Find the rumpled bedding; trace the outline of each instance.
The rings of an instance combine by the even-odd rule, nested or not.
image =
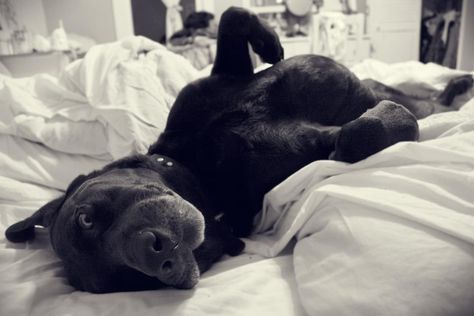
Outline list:
[[[16,245],[0,237],[0,315],[302,315],[472,315],[474,298],[474,191],[474,100],[471,91],[455,101],[462,110],[434,115],[420,121],[421,143],[399,143],[356,164],[328,161],[317,161],[298,171],[267,194],[261,212],[255,222],[255,234],[247,240],[246,252],[238,257],[226,257],[203,276],[196,288],[190,291],[167,289],[151,291],[97,295],[76,291],[68,285],[60,262],[50,248],[46,229],[39,229],[35,241]],[[144,152],[164,127],[168,112],[176,95],[185,84],[205,74],[196,70],[185,60],[158,44],[141,37],[134,37],[116,43],[94,46],[83,59],[71,64],[60,78],[43,75],[21,79],[0,78],[0,230],[29,215],[46,202],[58,196],[75,176],[101,167],[112,160],[135,152]],[[431,64],[405,63],[390,65],[368,60],[351,69],[361,78],[373,78],[416,94],[430,95],[442,89],[458,72]],[[412,91],[402,83],[408,80],[423,84],[423,89]]]
[[[293,260],[298,290],[302,304],[308,315],[474,315],[474,98],[459,111],[436,114],[419,121],[422,141],[398,143],[356,164],[349,164],[333,161],[317,161],[301,169],[266,194],[262,211],[256,221],[255,235],[248,241],[246,251],[270,257],[277,255],[293,237],[297,240],[293,255]]]
[[[245,314],[304,315],[296,290],[291,250],[273,259],[253,254],[246,254],[233,258],[226,257],[203,276],[198,287],[190,291],[167,289],[152,291],[98,295],[76,291],[66,282],[61,263],[50,248],[46,229],[37,228],[36,240],[23,244],[14,244],[7,241],[3,233],[8,226],[30,215],[48,201],[60,195],[75,177],[101,167],[114,159],[133,153],[144,153],[164,127],[169,110],[177,94],[184,85],[208,73],[195,70],[187,60],[158,44],[141,37],[134,37],[116,43],[94,46],[83,59],[71,64],[60,78],[43,75],[21,79],[13,79],[0,75],[0,232],[0,315],[136,315],[240,315]]]
[[[169,110],[177,94],[185,84],[197,78],[200,74],[187,60],[172,53],[163,46],[142,37],[133,37],[119,42],[92,47],[84,58],[69,65],[60,78],[43,74],[23,79],[4,79],[0,85],[0,100],[2,100],[2,110],[0,114],[0,134],[16,136],[32,141],[41,143],[54,150],[72,154],[81,154],[100,159],[117,159],[133,152],[144,152],[164,127]]]

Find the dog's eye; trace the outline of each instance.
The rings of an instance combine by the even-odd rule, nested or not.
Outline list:
[[[92,228],[93,224],[93,222],[91,218],[88,214],[82,213],[78,215],[77,221],[80,227],[84,229],[88,229]]]

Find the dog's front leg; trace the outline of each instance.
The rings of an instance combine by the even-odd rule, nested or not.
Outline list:
[[[201,245],[193,251],[194,256],[199,267],[200,273],[204,273],[206,271],[217,261],[224,255],[227,254],[233,256],[239,255],[243,250],[245,246],[244,242],[233,235],[229,228],[222,222],[214,220],[207,220],[206,222],[205,239]]]
[[[263,61],[273,64],[283,59],[283,49],[280,43],[278,36],[271,27],[261,20],[254,14],[244,9],[235,7],[232,7],[223,13],[220,21],[218,33],[216,58],[212,72],[212,75],[224,74],[238,76],[248,76],[253,74],[253,68],[249,53],[248,44],[250,44],[255,52],[261,57]]]

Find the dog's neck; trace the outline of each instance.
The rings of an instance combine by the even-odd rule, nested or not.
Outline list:
[[[135,167],[143,167],[156,172],[162,182],[172,190],[191,203],[200,210],[206,209],[208,212],[210,207],[208,200],[208,196],[203,186],[195,176],[184,166],[175,160],[164,155],[156,154],[150,155],[140,155],[144,162],[140,165],[136,165]]]

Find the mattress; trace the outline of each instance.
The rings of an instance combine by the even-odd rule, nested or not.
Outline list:
[[[422,141],[396,144],[356,164],[322,160],[305,166],[267,193],[255,222],[255,233],[246,240],[246,252],[236,257],[225,257],[204,275],[193,290],[168,289],[99,295],[76,291],[67,283],[61,263],[52,251],[46,230],[39,228],[36,240],[22,244],[13,244],[0,237],[0,315],[376,315],[472,315],[474,310],[474,107],[473,91],[455,99],[457,111],[437,114],[419,121]],[[204,75],[193,68],[187,61],[158,44],[141,37],[132,37],[116,43],[94,46],[84,58],[71,64],[59,78],[43,75],[22,79],[0,78],[0,230],[29,215],[46,202],[60,195],[74,176],[99,168],[113,160],[132,153],[143,153],[164,127],[167,115],[177,94],[185,84]],[[368,59],[352,69],[360,78],[372,78],[418,95],[428,96],[443,88],[459,72],[431,64],[425,65],[413,62],[390,65]],[[422,88],[412,91],[406,81],[418,84]]]

